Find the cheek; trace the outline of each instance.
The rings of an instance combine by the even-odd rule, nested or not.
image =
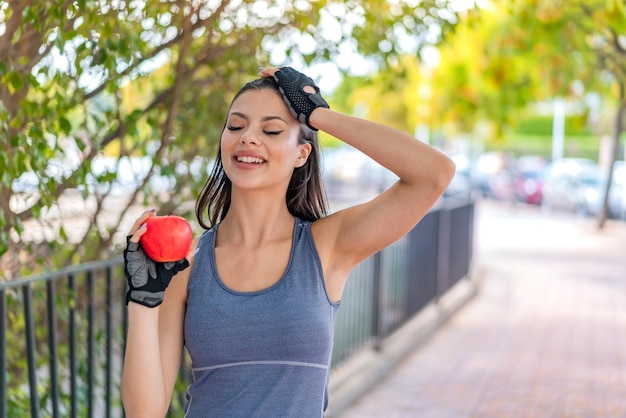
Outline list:
[[[234,143],[236,142],[233,135],[228,133],[227,131],[224,131],[221,136],[220,139],[220,151],[224,155],[224,151],[232,148]]]
[[[228,141],[220,140],[219,152],[222,163],[225,169],[230,163],[230,159],[229,155],[231,155],[231,148],[229,145]]]

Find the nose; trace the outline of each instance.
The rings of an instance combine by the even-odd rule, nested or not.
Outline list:
[[[258,135],[254,129],[250,128],[248,128],[243,131],[240,137],[240,143],[250,145],[258,145],[259,143]]]

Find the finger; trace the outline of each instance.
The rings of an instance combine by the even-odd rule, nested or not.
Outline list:
[[[134,235],[145,222],[146,220],[155,214],[155,209],[149,209],[151,210],[147,210],[140,215],[135,222],[131,228],[128,234],[129,235]]]
[[[144,222],[133,234],[131,234],[130,242],[137,243],[139,242],[141,237],[147,230],[147,226]]]
[[[273,77],[275,73],[279,70],[280,70],[280,67],[267,67],[265,68],[261,68],[259,72],[259,75],[262,77]]]

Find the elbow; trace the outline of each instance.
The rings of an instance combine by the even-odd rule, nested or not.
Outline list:
[[[434,179],[434,185],[437,190],[440,194],[444,193],[450,184],[455,174],[456,170],[456,165],[451,159],[444,155],[442,155],[442,160],[440,164],[439,170],[437,170],[437,174]]]

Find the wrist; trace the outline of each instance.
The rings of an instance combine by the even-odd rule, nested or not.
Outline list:
[[[313,110],[309,116],[308,120],[308,124],[316,129],[324,130],[323,127],[323,121],[327,115],[324,113],[330,111],[330,109],[325,107],[318,107]]]
[[[154,307],[150,307],[137,302],[132,300],[128,303],[127,308],[129,315],[135,318],[145,318],[146,320],[153,317],[158,319],[159,306]]]

